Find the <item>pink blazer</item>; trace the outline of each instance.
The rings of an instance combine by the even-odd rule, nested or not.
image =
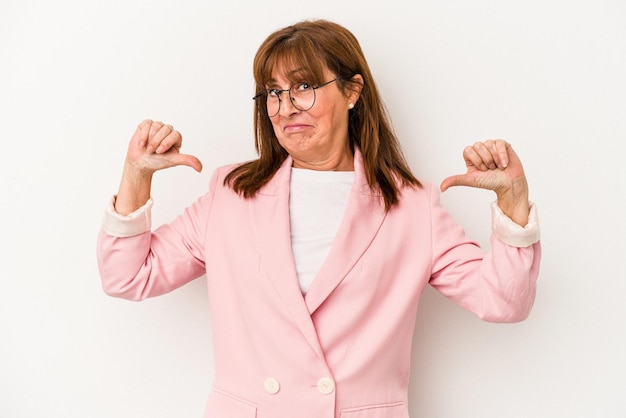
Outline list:
[[[464,235],[464,231],[439,203],[439,190],[426,183],[423,188],[404,190],[399,206],[385,214],[380,197],[372,193],[366,182],[359,151],[355,154],[355,181],[340,229],[328,256],[304,298],[299,287],[290,244],[289,193],[291,159],[287,159],[275,176],[254,199],[244,199],[222,184],[231,167],[217,168],[208,191],[171,223],[149,232],[149,207],[129,217],[127,221],[105,221],[98,239],[98,259],[104,291],[109,295],[135,300],[165,294],[206,273],[212,318],[215,366],[215,380],[206,405],[206,418],[407,418],[410,350],[419,296],[428,283],[458,304],[487,321],[510,322],[525,320],[533,304],[540,257],[539,241],[519,249],[492,235],[490,250],[486,253]]]

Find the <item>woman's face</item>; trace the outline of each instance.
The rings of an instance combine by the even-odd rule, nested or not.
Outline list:
[[[280,108],[277,114],[270,118],[272,123],[275,134],[280,144],[292,157],[294,167],[322,170],[353,171],[353,157],[348,138],[348,114],[351,104],[355,104],[358,97],[357,93],[351,92],[347,98],[339,88],[337,82],[332,82],[315,90],[315,103],[311,109],[304,111],[300,110],[293,106],[289,99],[287,91],[281,94]],[[290,88],[294,81],[294,77],[286,77],[282,68],[275,68],[272,74],[272,79],[266,88],[285,90]],[[326,69],[324,82],[333,80],[336,76]],[[295,81],[308,81],[295,79]]]

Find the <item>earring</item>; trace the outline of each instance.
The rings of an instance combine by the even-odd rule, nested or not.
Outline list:
[[[349,109],[353,109],[354,108],[354,104],[353,103],[349,103],[348,107]]]

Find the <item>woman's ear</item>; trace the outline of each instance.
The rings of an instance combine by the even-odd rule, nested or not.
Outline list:
[[[350,103],[354,106],[358,101],[364,84],[362,75],[356,73],[350,80],[349,92],[348,97]]]

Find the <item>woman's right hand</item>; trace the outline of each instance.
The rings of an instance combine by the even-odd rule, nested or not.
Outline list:
[[[182,135],[171,126],[158,121],[153,121],[148,119],[140,123],[132,137],[128,148],[126,161],[138,175],[150,175],[158,170],[181,165],[189,166],[200,172],[202,169],[202,165],[198,158],[192,155],[182,154],[179,152],[182,145]]]
[[[181,165],[192,167],[199,172],[203,169],[200,160],[192,155],[183,154],[179,153],[182,143],[182,135],[170,125],[166,125],[161,122],[149,120],[143,120],[138,126],[129,143],[124,170],[114,206],[116,212],[122,215],[127,215],[138,209],[146,203],[150,197],[152,176],[158,170]]]

